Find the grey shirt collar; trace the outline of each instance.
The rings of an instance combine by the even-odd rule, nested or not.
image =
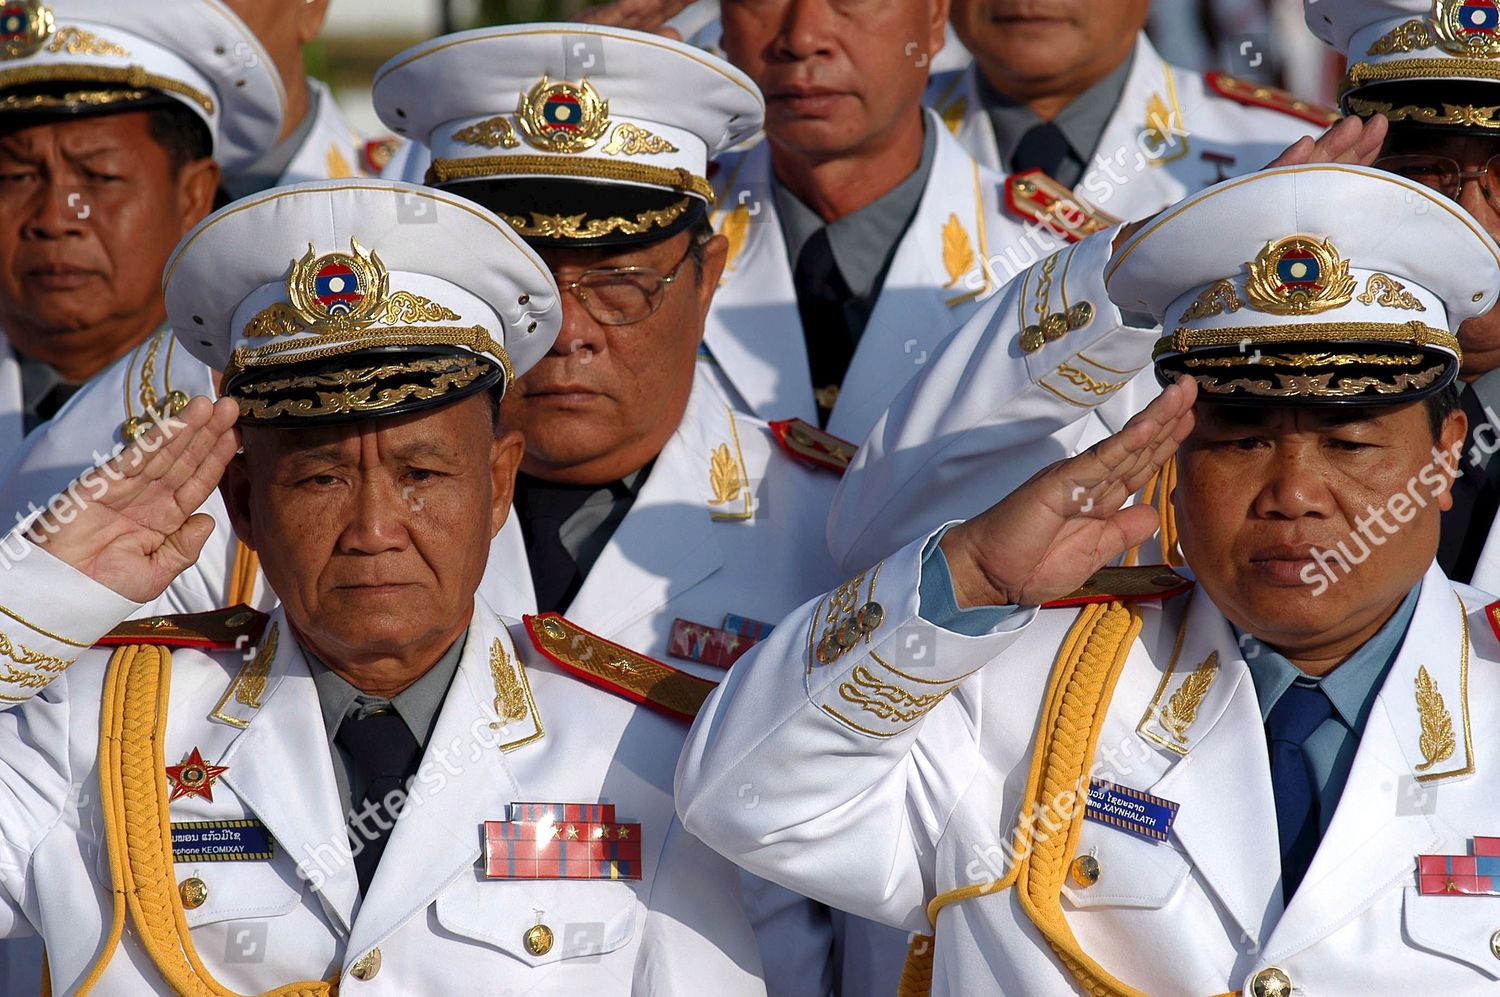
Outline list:
[[[1069,103],[1052,120],[1068,141],[1078,176],[1054,178],[1071,186],[1081,178],[1082,169],[1092,160],[1103,133],[1121,100],[1135,57],[1133,52],[1113,71]],[[992,123],[1001,160],[1008,171],[1019,142],[1029,129],[1043,120],[1027,106],[1013,100],[994,87],[976,67],[975,71],[980,99]]]
[[[923,113],[924,140],[919,162],[913,173],[881,197],[852,213],[827,223],[828,237],[840,273],[854,295],[860,298],[873,298],[878,292],[880,282],[897,245],[907,229],[925,191],[934,159],[937,138],[933,122]],[[825,225],[821,217],[772,175],[772,190],[789,261],[795,271],[800,250],[809,238]]]
[[[467,636],[466,630],[430,669],[404,690],[391,699],[363,693],[330,669],[309,649],[302,647],[311,669],[328,739],[331,744],[344,718],[352,713],[367,713],[389,705],[401,717],[419,744],[425,745],[457,669]]]

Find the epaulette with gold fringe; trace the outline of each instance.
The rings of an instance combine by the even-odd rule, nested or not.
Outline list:
[[[1120,223],[1119,219],[1086,203],[1076,196],[1073,190],[1037,167],[1008,176],[1004,185],[1006,209],[1024,220],[1044,225],[1067,241],[1074,242]]]
[[[1113,566],[1100,569],[1079,589],[1065,597],[1041,604],[1043,608],[1061,608],[1108,602],[1159,601],[1184,593],[1193,587],[1194,581],[1178,573],[1169,566],[1159,565]]]
[[[573,624],[557,613],[547,613],[523,617],[523,623],[536,648],[551,661],[566,671],[592,684],[679,720],[691,723],[717,683],[702,679],[591,633]]]
[[[1341,116],[1334,108],[1300,99],[1286,90],[1216,72],[1206,72],[1203,78],[1211,90],[1220,95],[1241,104],[1277,111],[1325,128],[1337,122]]]
[[[802,462],[833,471],[842,476],[852,461],[857,448],[855,444],[828,433],[800,418],[771,421],[769,425],[779,446],[792,457]]]
[[[268,615],[242,605],[207,612],[146,617],[126,621],[99,640],[97,646],[115,646],[141,644],[175,647],[188,647],[206,650],[223,650],[246,646],[257,639],[269,619]]]

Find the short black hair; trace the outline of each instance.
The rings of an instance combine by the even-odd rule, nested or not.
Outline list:
[[[1436,441],[1440,438],[1443,424],[1448,416],[1459,407],[1459,384],[1456,380],[1441,390],[1423,399],[1433,440]],[[1470,427],[1470,435],[1475,427]]]
[[[200,117],[176,101],[151,108],[147,113],[150,135],[168,153],[174,177],[189,163],[210,156],[212,151],[212,141],[207,127]]]

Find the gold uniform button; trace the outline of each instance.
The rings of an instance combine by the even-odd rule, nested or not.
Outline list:
[[[1289,997],[1292,992],[1292,983],[1289,976],[1281,969],[1274,967],[1270,967],[1255,974],[1251,982],[1251,992],[1254,997]]]
[[[843,649],[848,649],[854,647],[860,636],[860,631],[853,617],[846,617],[841,623],[836,633],[838,645]]]
[[[554,942],[554,932],[546,924],[537,924],[527,930],[524,939],[527,950],[534,956],[544,956],[552,949]]]
[[[1500,931],[1496,931],[1490,938],[1490,948],[1493,955],[1500,960]]]
[[[375,977],[381,968],[382,960],[380,949],[378,947],[371,950],[354,962],[350,968],[350,973],[356,980],[367,981]]]
[[[1095,313],[1094,308],[1090,302],[1084,301],[1076,304],[1069,308],[1066,314],[1067,323],[1070,329],[1075,330],[1085,327],[1093,320]]]
[[[1031,353],[1041,349],[1045,342],[1041,326],[1033,324],[1025,327],[1020,335],[1020,346],[1023,352]]]
[[[1061,339],[1069,330],[1068,318],[1061,312],[1046,315],[1041,324],[1041,328],[1044,339],[1049,342]]]
[[[197,877],[191,877],[182,881],[179,886],[179,893],[184,907],[189,910],[196,909],[204,903],[208,894],[208,887],[202,879]]]
[[[1097,883],[1100,876],[1101,868],[1097,858],[1092,855],[1083,855],[1074,860],[1070,869],[1072,879],[1080,887],[1089,887]]]
[[[883,607],[878,603],[872,601],[865,604],[858,610],[857,618],[860,629],[867,634],[878,628],[883,621],[884,615]]]

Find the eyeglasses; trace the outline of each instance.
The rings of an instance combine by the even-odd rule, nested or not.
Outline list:
[[[602,325],[621,326],[641,322],[657,312],[664,301],[666,286],[674,282],[698,243],[690,242],[689,246],[672,270],[665,274],[653,267],[635,266],[586,270],[574,280],[559,283],[559,292],[572,291],[590,315]]]
[[[1493,204],[1500,198],[1500,154],[1488,160],[1482,169],[1471,171],[1463,170],[1457,161],[1447,156],[1424,154],[1410,154],[1384,157],[1375,161],[1375,167],[1407,178],[1455,200],[1459,198],[1464,182],[1479,180],[1484,197]]]

